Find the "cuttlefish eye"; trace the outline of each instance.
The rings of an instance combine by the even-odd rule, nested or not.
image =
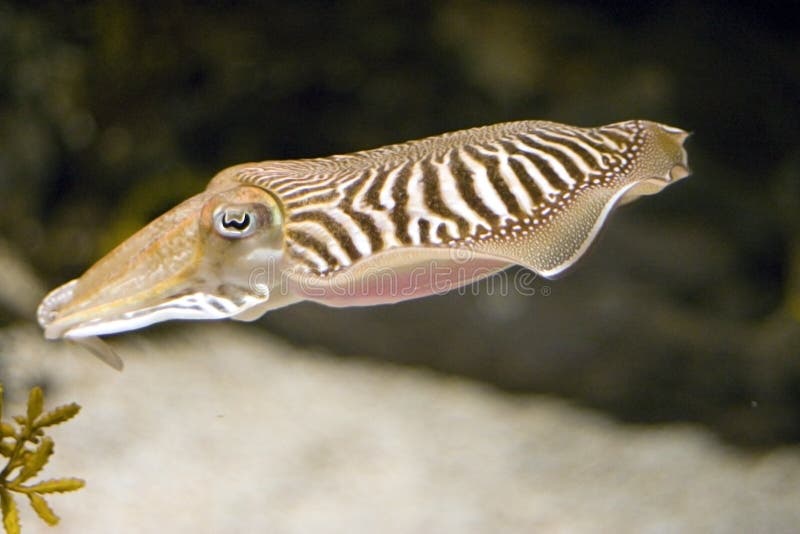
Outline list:
[[[252,206],[242,205],[235,206],[222,206],[217,209],[214,214],[214,228],[221,236],[234,239],[243,238],[252,235],[258,227],[257,220],[258,215]]]

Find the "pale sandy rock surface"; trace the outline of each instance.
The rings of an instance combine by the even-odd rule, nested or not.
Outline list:
[[[722,532],[796,532],[800,521],[800,450],[784,449],[760,456],[727,450],[704,432],[691,427],[630,427],[540,396],[508,396],[468,382],[409,369],[298,351],[245,325],[210,324],[181,326],[175,333],[124,336],[117,345],[127,364],[123,374],[114,372],[77,348],[41,341],[39,333],[31,327],[7,328],[1,332],[3,382],[21,390],[33,383],[49,383],[48,406],[76,400],[85,408],[77,419],[53,431],[57,452],[43,476],[82,476],[88,483],[84,491],[51,499],[63,522],[56,530],[47,529],[27,509],[23,512],[24,532],[105,533],[179,532],[204,533],[341,533]]]

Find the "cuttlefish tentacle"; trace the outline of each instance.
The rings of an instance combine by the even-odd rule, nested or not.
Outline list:
[[[255,319],[267,311],[306,299],[337,307],[397,302],[445,291],[468,284],[517,263],[545,277],[556,277],[581,258],[615,207],[660,190],[689,174],[683,130],[647,121],[635,120],[593,128],[582,128],[541,121],[521,121],[471,129],[347,155],[238,165],[220,172],[202,192],[162,215],[107,255],[80,277],[51,292],[40,305],[38,317],[47,338],[78,340],[115,366],[122,363],[96,336],[127,331],[170,319]]]

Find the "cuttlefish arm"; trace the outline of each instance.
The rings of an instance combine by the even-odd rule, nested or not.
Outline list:
[[[125,332],[170,319],[222,319],[253,320],[270,310],[306,299],[333,306],[386,304],[437,293],[467,284],[517,263],[547,277],[555,277],[573,265],[586,251],[614,208],[643,195],[653,194],[689,174],[682,130],[652,122],[636,120],[593,128],[581,128],[541,121],[522,121],[471,129],[353,154],[302,160],[272,161],[234,166],[219,173],[204,191],[163,214],[96,263],[84,275],[52,291],[39,307],[38,318],[47,338],[78,341],[112,365],[121,368],[121,359],[96,336]]]

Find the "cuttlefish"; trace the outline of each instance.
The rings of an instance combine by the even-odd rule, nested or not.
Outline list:
[[[684,142],[688,134],[680,129],[639,119],[586,129],[545,121],[520,121],[464,130],[361,152],[320,158],[240,164],[219,172],[204,190],[160,216],[106,255],[81,276],[48,293],[37,313],[46,338],[75,340],[118,369],[122,360],[98,337],[132,330],[171,319],[220,319],[253,320],[271,310],[307,299],[330,306],[362,306],[397,302],[442,292],[468,284],[516,264],[551,279],[569,268],[584,254],[615,207],[658,191],[689,174]]]

